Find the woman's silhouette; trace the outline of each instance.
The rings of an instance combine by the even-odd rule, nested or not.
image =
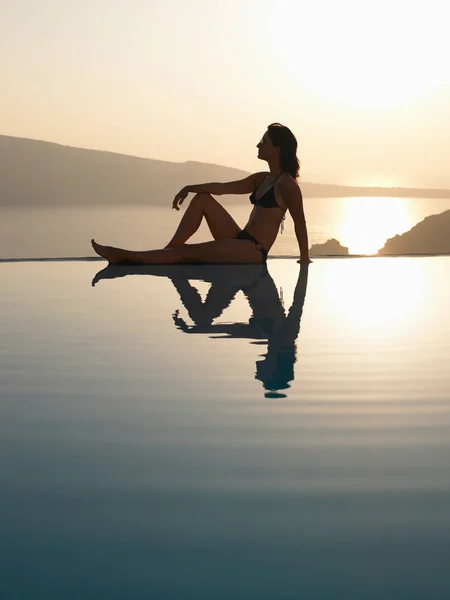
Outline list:
[[[258,157],[268,163],[269,172],[257,172],[242,180],[226,183],[209,183],[186,186],[176,194],[172,207],[177,211],[190,192],[195,193],[173,237],[164,249],[144,251],[133,251],[97,244],[95,240],[91,241],[94,250],[112,264],[117,263],[170,264],[187,262],[208,263],[244,263],[257,264],[264,263],[277,235],[287,209],[292,216],[299,247],[301,263],[309,263],[308,239],[301,191],[297,181],[299,170],[296,138],[288,128],[278,123],[272,123],[258,144]],[[253,207],[247,224],[242,231],[231,216],[212,195],[233,194],[249,194]],[[204,216],[215,241],[196,244],[185,244],[198,229]]]
[[[227,338],[251,339],[253,344],[267,344],[267,352],[262,360],[257,360],[255,378],[261,381],[266,391],[266,397],[284,397],[279,391],[290,387],[290,383],[294,378],[294,364],[296,360],[296,344],[307,287],[308,265],[301,265],[291,308],[286,314],[275,284],[265,265],[211,266],[180,265],[176,266],[114,266],[110,265],[96,275],[93,281],[93,286],[102,279],[119,277],[129,274],[150,274],[170,278],[178,293],[194,325],[188,325],[179,315],[179,310],[174,311],[173,320],[178,329],[188,334],[213,334],[214,339]],[[230,304],[236,295],[241,289],[246,297],[252,310],[252,315],[248,323],[213,323]],[[189,281],[196,280],[210,282],[211,286],[204,302],[196,288]]]

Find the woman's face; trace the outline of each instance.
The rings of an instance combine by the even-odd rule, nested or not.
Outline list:
[[[258,151],[258,157],[262,160],[269,160],[277,155],[280,149],[273,145],[267,131],[257,145]]]

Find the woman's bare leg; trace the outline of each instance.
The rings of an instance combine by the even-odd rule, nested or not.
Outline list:
[[[176,232],[165,248],[171,248],[182,245],[197,231],[204,216],[205,217],[214,240],[233,239],[241,229],[226,210],[214,197],[209,194],[201,193],[194,196],[180,222]]]
[[[92,245],[97,254],[105,258],[112,264],[124,263],[157,264],[174,264],[186,262],[197,262],[209,264],[258,264],[263,262],[263,257],[260,251],[256,249],[255,244],[248,240],[228,239],[196,244],[186,244],[179,246],[157,250],[141,251],[134,251],[101,245],[91,240]]]

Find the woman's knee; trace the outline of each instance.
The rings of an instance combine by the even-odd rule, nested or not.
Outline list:
[[[210,202],[215,200],[211,194],[207,193],[199,193],[195,194],[191,201],[191,204],[203,206],[205,202]]]

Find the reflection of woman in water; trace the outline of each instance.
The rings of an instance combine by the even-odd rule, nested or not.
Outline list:
[[[138,274],[150,274],[169,277],[180,295],[181,300],[194,324],[189,327],[176,310],[173,316],[175,325],[182,331],[189,334],[215,334],[215,338],[236,338],[251,339],[256,344],[267,344],[267,352],[262,360],[257,360],[255,378],[263,383],[267,397],[284,397],[276,391],[286,389],[294,378],[294,364],[296,360],[296,347],[295,342],[299,332],[301,318],[306,292],[308,272],[308,265],[301,266],[291,308],[286,315],[275,284],[265,265],[215,266],[169,266],[107,267],[94,278],[93,284],[104,278],[113,278],[133,273]],[[240,289],[245,295],[252,310],[252,316],[248,323],[213,323],[230,304]],[[190,279],[195,279],[210,282],[211,286],[204,303],[196,288],[191,285]]]
[[[190,192],[195,193],[173,237],[164,249],[144,251],[132,251],[98,244],[92,239],[92,246],[97,253],[112,263],[172,264],[186,262],[215,263],[244,263],[259,264],[265,262],[269,251],[275,240],[287,209],[292,216],[299,247],[301,263],[309,263],[308,239],[301,191],[297,181],[299,170],[296,138],[287,127],[275,123],[270,125],[257,145],[259,158],[268,163],[269,171],[255,173],[242,180],[226,183],[209,183],[187,186],[177,193],[173,202],[173,208],[177,210]],[[248,223],[242,231],[231,216],[212,195],[235,194],[250,194],[250,201],[253,206]],[[215,241],[196,244],[185,244],[198,229],[204,216]]]

